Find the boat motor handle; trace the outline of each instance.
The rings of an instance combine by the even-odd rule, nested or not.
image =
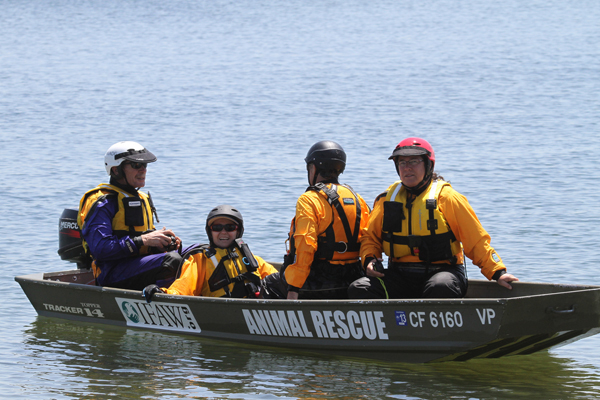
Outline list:
[[[575,305],[571,305],[571,306],[565,309],[560,309],[557,307],[547,307],[546,310],[547,313],[564,314],[572,313],[575,312]]]

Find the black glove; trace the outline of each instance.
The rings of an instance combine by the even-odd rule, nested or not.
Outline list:
[[[373,265],[373,269],[377,272],[384,273],[384,267],[382,263],[379,259],[376,258],[374,263]]]
[[[152,284],[147,286],[143,289],[142,293],[148,303],[150,303],[154,294],[157,293],[165,293],[159,286],[155,284]]]
[[[175,237],[174,236],[170,236],[171,240],[170,244],[166,246],[166,251],[169,252],[177,249],[177,242]]]

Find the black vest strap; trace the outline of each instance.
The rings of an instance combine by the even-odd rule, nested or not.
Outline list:
[[[452,254],[451,243],[456,240],[455,236],[452,231],[451,231],[431,236],[423,236],[411,235],[405,236],[387,235],[385,240],[390,242],[390,248],[393,248],[394,244],[404,245],[408,246],[412,249],[417,248],[419,249],[419,259],[427,263],[446,260],[452,264],[456,264],[456,256]]]
[[[320,182],[308,188],[310,190],[321,191],[327,195],[329,204],[337,210],[347,238],[347,242],[336,241],[333,225],[333,221],[328,227],[325,232],[325,237],[319,237],[318,242],[318,247],[315,253],[315,258],[331,260],[335,252],[343,253],[347,251],[354,252],[360,250],[360,243],[358,243],[358,238],[361,216],[361,207],[358,197],[350,187],[344,186],[351,191],[354,197],[356,210],[356,214],[354,230],[351,229],[347,216],[344,210],[343,206],[339,200],[340,197],[334,183],[331,188]]]
[[[406,245],[412,247],[418,247],[418,244],[425,238],[428,236],[419,236],[415,235],[401,236],[391,235],[391,240],[388,241],[391,243]],[[446,240],[450,241],[454,241],[456,240],[455,236],[452,231],[449,231],[441,234],[436,234],[436,237],[442,238],[442,237]]]
[[[438,228],[438,222],[434,217],[434,211],[437,207],[437,200],[435,199],[426,199],[426,208],[428,209],[429,213],[429,218],[427,222],[427,228],[430,232],[431,235],[436,235],[436,231]]]
[[[240,250],[242,255],[242,261],[246,267],[247,271],[251,273],[256,272],[259,267],[258,263],[248,246],[241,238],[237,238],[235,242]],[[255,276],[257,275],[251,274]]]
[[[153,203],[152,198],[149,191],[148,192],[148,200],[151,210],[151,211],[154,215],[156,219],[157,224],[158,223],[160,222],[158,217],[156,209]]]
[[[296,250],[295,242],[294,238],[295,228],[295,217],[292,223],[292,230],[288,237],[288,240],[290,244],[289,252],[288,253],[284,255],[284,260],[282,268],[282,271],[289,265],[293,264],[295,262]]]

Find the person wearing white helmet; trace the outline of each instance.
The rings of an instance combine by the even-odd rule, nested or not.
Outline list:
[[[170,283],[174,279],[181,257],[176,250],[181,246],[181,240],[169,229],[155,230],[154,219],[159,222],[150,194],[139,191],[145,184],[147,165],[157,160],[155,155],[138,143],[130,141],[123,141],[112,145],[105,154],[104,163],[107,173],[110,177],[110,184],[103,183],[85,193],[80,202],[77,221],[82,233],[83,246],[93,260],[92,266],[97,285],[141,290],[149,284],[162,280]]]

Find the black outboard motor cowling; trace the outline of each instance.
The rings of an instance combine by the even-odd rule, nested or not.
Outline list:
[[[78,269],[88,269],[91,265],[91,260],[85,253],[81,237],[81,232],[77,223],[77,218],[78,210],[74,209],[64,209],[59,221],[59,246],[58,253],[62,260],[66,260],[77,264]]]

